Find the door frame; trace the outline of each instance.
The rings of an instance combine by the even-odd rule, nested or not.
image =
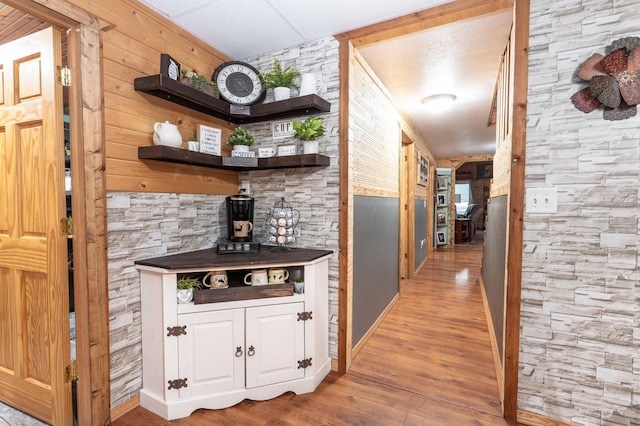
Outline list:
[[[520,312],[522,260],[524,165],[526,142],[526,110],[530,0],[456,0],[446,4],[387,21],[335,35],[340,44],[340,83],[341,87],[340,106],[340,129],[348,129],[349,119],[349,101],[347,88],[349,83],[350,62],[355,49],[382,42],[431,28],[515,8],[515,69],[524,72],[515,72],[514,97],[511,182],[509,204],[510,212],[508,230],[511,243],[507,258],[507,280],[505,314],[506,321],[504,382],[504,417],[516,421],[517,413]],[[348,203],[349,183],[349,165],[348,133],[340,131],[340,207],[340,263],[338,347],[338,372],[346,372],[351,362],[350,336],[352,288],[350,284],[349,261],[349,229],[352,225],[349,212],[352,207]]]
[[[70,138],[72,178],[72,212],[75,222],[73,237],[74,269],[74,298],[76,317],[76,357],[78,370],[77,393],[77,408],[78,424],[106,424],[110,422],[109,348],[107,272],[106,194],[104,180],[104,155],[101,40],[101,32],[111,28],[110,24],[65,0],[1,0],[6,4],[60,28],[67,29],[67,56],[69,66],[72,71],[72,83],[69,90]]]

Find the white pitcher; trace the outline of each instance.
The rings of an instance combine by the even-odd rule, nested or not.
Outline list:
[[[173,147],[180,148],[182,144],[182,137],[179,131],[177,126],[167,121],[163,123],[158,122],[154,124],[154,131],[153,140],[156,145],[161,145]]]
[[[300,86],[299,95],[302,96],[313,94],[317,94],[323,87],[323,83],[321,79],[314,73],[302,73],[300,79]]]

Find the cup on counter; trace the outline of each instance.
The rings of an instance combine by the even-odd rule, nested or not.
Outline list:
[[[208,288],[214,289],[227,288],[228,286],[228,279],[227,274],[225,270],[215,270],[211,271],[205,275],[202,281],[204,286]]]
[[[283,268],[273,268],[269,269],[268,276],[268,284],[281,284],[286,282],[289,277],[289,271]]]
[[[242,238],[247,237],[252,230],[253,226],[251,222],[247,220],[233,220],[233,224],[234,236],[238,238]]]
[[[244,284],[253,286],[266,285],[269,283],[268,278],[268,274],[266,269],[256,269],[245,275],[244,280]]]

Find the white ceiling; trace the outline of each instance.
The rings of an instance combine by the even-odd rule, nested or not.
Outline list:
[[[423,137],[437,158],[466,155],[491,154],[495,149],[495,128],[486,127],[501,56],[506,45],[511,23],[511,13],[502,13],[434,28],[411,36],[362,48],[360,52],[392,95],[396,103]],[[284,0],[139,0],[233,59],[239,60],[260,54],[279,50],[423,10],[450,2],[450,0],[327,0],[320,1]],[[455,94],[458,98],[450,112],[435,116],[427,114],[419,101],[425,96],[444,91]]]

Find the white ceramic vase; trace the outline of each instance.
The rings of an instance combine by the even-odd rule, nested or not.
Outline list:
[[[249,150],[249,146],[247,145],[234,145],[233,147],[233,151],[240,152],[248,152]]]
[[[191,289],[178,289],[177,292],[177,300],[179,304],[190,303],[193,299],[193,288],[189,288]]]
[[[317,154],[318,152],[318,145],[319,145],[317,140],[313,140],[315,141],[303,141],[303,153],[306,154]]]
[[[290,88],[282,87],[277,87],[273,89],[274,97],[274,101],[279,101],[283,100],[290,99],[291,95],[291,91]]]

